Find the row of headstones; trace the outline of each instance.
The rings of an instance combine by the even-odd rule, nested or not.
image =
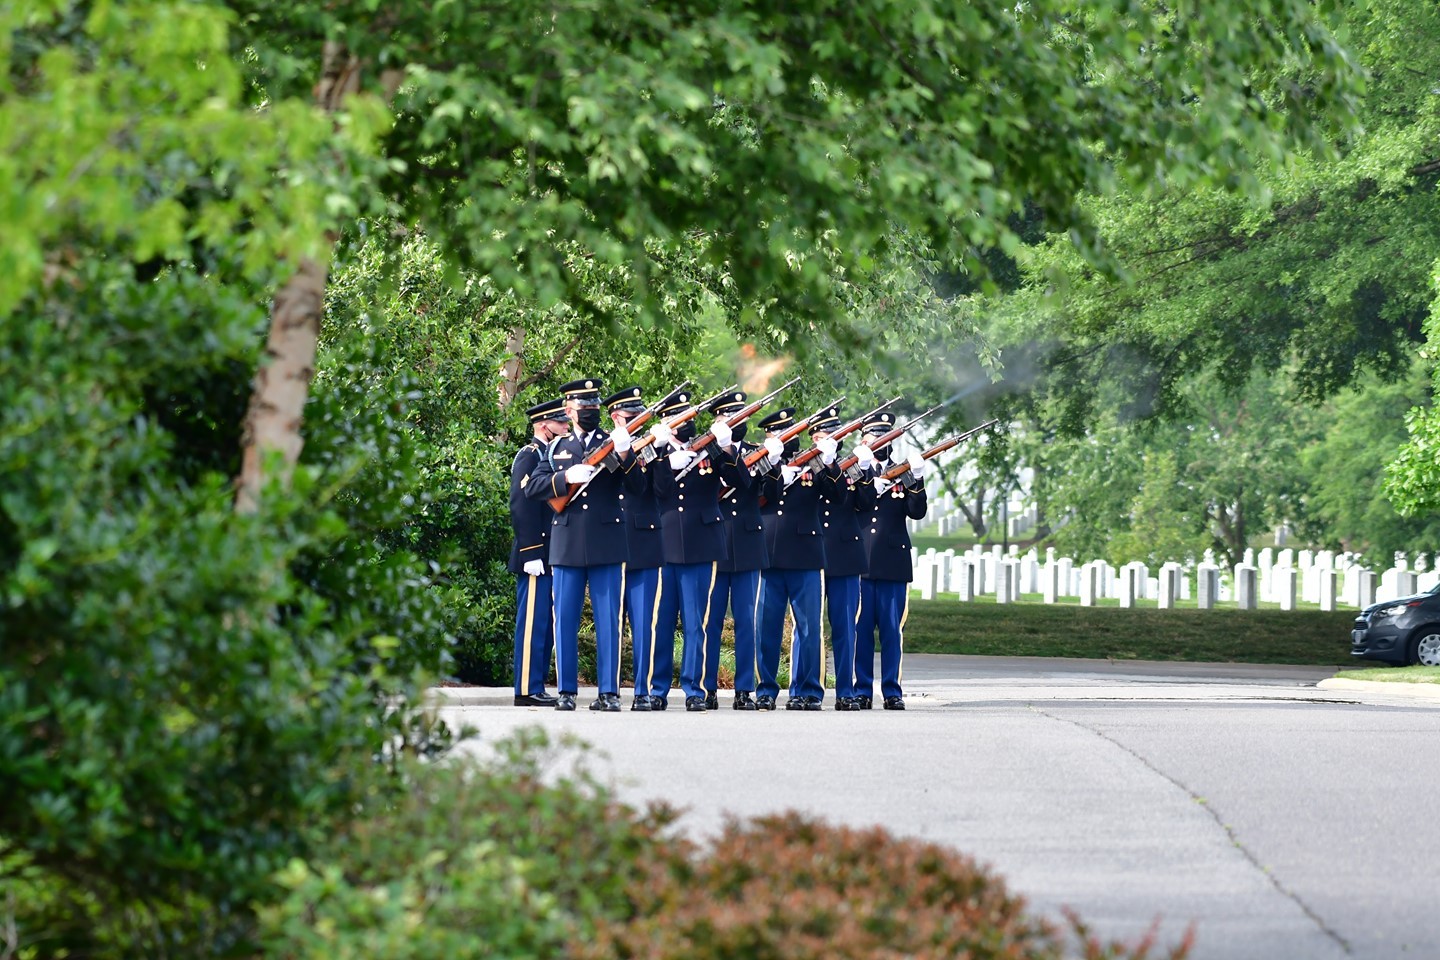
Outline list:
[[[915,557],[914,578],[924,598],[931,599],[947,593],[968,601],[982,594],[994,594],[998,602],[1017,602],[1022,594],[1041,594],[1044,603],[1055,603],[1062,597],[1077,597],[1082,605],[1091,605],[1101,598],[1117,599],[1121,606],[1133,606],[1138,599],[1152,599],[1163,609],[1192,598],[1191,577],[1178,562],[1163,564],[1157,577],[1150,577],[1147,565],[1136,561],[1117,569],[1101,559],[1077,566],[1070,558],[1056,557],[1050,549],[1043,567],[1033,550],[1021,557],[1013,546],[1008,553],[995,546],[988,552],[977,546],[964,553],[928,551]],[[1299,598],[1331,611],[1340,603],[1361,608],[1375,602],[1414,594],[1422,586],[1419,573],[1397,566],[1381,576],[1352,563],[1345,567],[1342,591],[1341,572],[1318,563],[1305,570],[1273,566],[1267,571],[1246,563],[1238,564],[1227,579],[1213,563],[1201,563],[1194,569],[1194,598],[1201,610],[1232,602],[1241,608],[1254,609],[1262,599],[1293,610]],[[1434,574],[1426,578],[1433,586]]]

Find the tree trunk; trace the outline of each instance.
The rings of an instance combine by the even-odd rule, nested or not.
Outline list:
[[[501,380],[498,392],[498,403],[502,412],[506,410],[514,400],[519,391],[524,367],[524,349],[526,338],[526,329],[522,326],[514,326],[509,331],[505,346],[506,359],[501,367]]]
[[[235,508],[242,513],[254,513],[258,508],[265,456],[272,451],[280,452],[287,477],[297,462],[304,442],[301,430],[304,408],[313,377],[328,268],[306,257],[290,280],[278,291],[273,304],[271,326],[264,359],[256,374],[242,439],[242,463]]]
[[[297,270],[276,294],[272,306],[272,320],[262,363],[256,374],[242,435],[242,467],[237,481],[236,510],[244,514],[258,511],[267,455],[279,452],[283,479],[287,483],[303,447],[302,425],[304,408],[314,373],[328,271],[327,263],[306,257],[300,259]],[[314,89],[315,105],[329,115],[337,111],[347,96],[359,89],[359,63],[339,42],[327,41],[323,47],[321,76]]]

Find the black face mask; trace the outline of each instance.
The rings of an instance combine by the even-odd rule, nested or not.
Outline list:
[[[745,436],[748,424],[742,424],[732,428],[732,436],[734,441],[739,442],[743,440]]]
[[[600,412],[598,408],[582,408],[577,411],[577,422],[581,431],[588,434],[598,429],[600,422]]]
[[[799,439],[792,439],[785,443],[783,449],[782,458],[786,460],[792,459],[799,454]]]
[[[888,461],[890,457],[890,448],[888,444],[884,447],[873,451],[877,462],[883,463]]]
[[[688,422],[676,428],[673,432],[675,438],[681,442],[687,443],[694,440],[696,435],[696,429],[693,422]]]

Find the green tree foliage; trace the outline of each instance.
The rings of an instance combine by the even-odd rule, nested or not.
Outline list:
[[[405,220],[419,220],[449,255],[545,309],[559,302],[605,317],[562,245],[573,241],[599,262],[631,271],[634,301],[649,319],[662,315],[664,278],[654,261],[655,249],[700,237],[706,264],[727,271],[741,298],[766,304],[772,333],[803,317],[853,343],[833,302],[832,257],[847,276],[864,277],[881,261],[896,223],[932,243],[941,262],[976,265],[975,249],[1018,245],[1010,220],[1027,202],[1051,229],[1070,232],[1086,258],[1099,261],[1088,216],[1073,200],[1081,190],[1109,191],[1118,181],[1247,184],[1257,163],[1278,159],[1295,140],[1317,145],[1350,104],[1356,77],[1347,59],[1308,4],[1295,0],[1194,3],[1163,9],[1138,0],[1098,8],[1057,0],[1024,5],[817,3],[799,9],[771,4],[613,3],[573,0],[541,11],[509,4],[408,4],[375,16],[368,4],[300,5],[282,22],[240,3],[260,87],[274,95],[303,94],[318,76],[322,39],[341,39],[370,88],[393,87],[396,121],[385,139],[384,197]],[[1262,63],[1284,63],[1306,83],[1250,69]]]
[[[1339,156],[1299,153],[1260,171],[1263,202],[1200,185],[1088,198],[1083,204],[1128,281],[1120,284],[1094,272],[1061,235],[1053,235],[1025,252],[1026,287],[996,308],[1007,317],[1001,337],[1006,344],[1042,343],[1050,381],[1071,408],[1070,426],[1077,429],[1102,379],[1122,386],[1139,415],[1170,414],[1183,407],[1184,382],[1197,375],[1212,376],[1235,388],[1251,376],[1288,369],[1307,400],[1323,398],[1371,369],[1390,379],[1405,372],[1429,304],[1428,276],[1440,246],[1436,92],[1417,79],[1440,71],[1440,12],[1429,6],[1381,0],[1341,4],[1346,34],[1370,77],[1358,114],[1364,130],[1344,141]],[[1274,83],[1309,84],[1309,73],[1276,61],[1265,69]]]

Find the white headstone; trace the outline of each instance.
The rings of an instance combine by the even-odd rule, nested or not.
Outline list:
[[[1061,567],[1059,563],[1052,560],[1045,564],[1042,575],[1042,590],[1043,602],[1047,604],[1054,604],[1062,594],[1061,587]]]
[[[1334,611],[1336,607],[1337,584],[1338,574],[1332,569],[1320,569],[1318,573],[1319,601],[1320,608],[1324,611]]]
[[[1237,606],[1241,609],[1258,609],[1257,578],[1257,569],[1245,564],[1240,564],[1235,567],[1234,573],[1235,595]]]
[[[1080,582],[1079,589],[1080,605],[1085,606],[1095,606],[1099,585],[1099,572],[1097,560],[1083,565],[1080,569]]]
[[[1361,569],[1357,578],[1357,596],[1355,605],[1362,608],[1372,605],[1377,602],[1377,589],[1375,572]]]
[[[1017,573],[1016,565],[1009,561],[1004,561],[997,566],[996,599],[997,603],[1007,604],[1013,602],[1013,598]]]
[[[1212,564],[1201,564],[1197,569],[1197,604],[1199,608],[1204,610],[1213,609],[1220,598],[1219,569]]]
[[[1282,610],[1294,610],[1296,606],[1296,592],[1297,570],[1291,567],[1285,567],[1274,571],[1274,583],[1276,594],[1276,598]]]
[[[1169,562],[1162,565],[1158,581],[1158,604],[1160,609],[1173,609],[1178,598],[1181,574],[1180,564],[1173,562]]]
[[[959,600],[967,602],[974,600],[977,592],[975,588],[976,564],[968,556],[957,559],[954,590]]]

